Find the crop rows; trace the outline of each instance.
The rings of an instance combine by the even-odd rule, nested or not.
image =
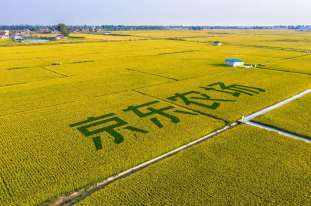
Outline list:
[[[309,154],[311,146],[303,141],[298,141],[282,135],[246,125],[242,125],[219,135],[211,139],[148,167],[130,176],[109,185],[78,203],[77,206],[116,205],[138,205],[146,203],[153,205],[268,205],[306,205],[310,204],[309,196],[311,189],[310,185],[311,181],[310,167],[311,159]]]
[[[311,139],[311,127],[310,122],[311,112],[310,107],[311,109],[311,94],[307,94],[307,95],[300,98],[280,107],[273,110],[263,115],[261,115],[252,120],[257,123],[266,125],[294,134]]]
[[[254,69],[240,69],[219,73],[211,75],[183,81],[173,82],[167,84],[154,86],[138,90],[142,93],[162,99],[181,106],[230,122],[240,119],[243,112],[248,115],[289,98],[311,87],[311,76],[291,73]],[[186,94],[192,102],[187,102],[181,98],[171,99],[166,98],[174,96],[177,94]],[[198,104],[205,104],[212,105],[218,102],[220,104],[217,109],[207,108]],[[209,96],[211,99],[203,99],[202,94]],[[200,93],[201,94],[194,94],[193,91]],[[188,92],[192,92],[192,94],[187,94]]]
[[[110,95],[85,102],[77,102],[34,111],[0,117],[1,122],[0,133],[0,178],[0,192],[2,200],[0,205],[36,205],[51,198],[74,190],[96,181],[100,180],[144,162],[205,135],[225,125],[224,122],[216,120],[170,104],[133,92],[128,92],[114,95]]]
[[[294,48],[308,47],[309,43],[305,40],[301,42],[298,37],[309,38],[310,34],[291,31],[235,31],[231,30],[177,31],[124,31],[125,37],[104,35],[80,34],[92,42],[76,44],[1,47],[0,52],[0,188],[0,205],[37,205],[49,199],[77,189],[125,170],[201,137],[241,117],[241,113],[250,114],[288,98],[311,87],[311,76],[292,72],[309,73],[307,66],[309,56],[267,65],[265,69],[261,68],[243,69],[223,66],[226,58],[238,58],[244,60],[246,64],[274,62],[301,55],[294,51],[266,49],[232,45],[248,44],[274,46],[279,42],[281,46],[292,47],[298,39],[301,44]],[[187,179],[192,178],[194,190],[190,190],[189,194],[209,195],[210,203],[231,204],[250,201],[255,204],[269,201],[278,200],[288,203],[287,198],[296,195],[299,203],[303,204],[301,197],[306,194],[297,189],[297,194],[289,189],[294,195],[281,193],[283,200],[278,199],[277,186],[270,188],[273,197],[268,196],[262,197],[251,195],[248,191],[255,191],[254,195],[264,193],[258,185],[265,186],[263,180],[255,178],[266,172],[273,175],[271,171],[272,163],[260,171],[254,164],[250,164],[256,170],[250,168],[240,175],[221,169],[228,168],[235,170],[247,167],[248,161],[255,162],[260,166],[262,157],[255,153],[244,157],[232,147],[238,148],[247,154],[252,150],[260,152],[259,142],[263,141],[266,148],[271,148],[267,153],[269,158],[278,151],[282,158],[283,150],[274,134],[272,140],[259,138],[260,134],[271,137],[270,133],[252,134],[256,130],[247,128],[240,131],[249,134],[248,139],[255,137],[256,142],[247,142],[245,134],[241,143],[235,141],[241,133],[232,133],[227,146],[226,137],[214,142],[205,155],[204,151],[199,152],[204,158],[211,157],[213,161],[206,164],[200,163],[197,168],[205,168],[211,178],[204,183],[196,178],[209,176],[201,170],[195,171],[190,170],[193,177],[187,175],[186,169],[191,167],[192,161],[199,162],[197,156],[184,160],[190,164],[179,165],[184,176],[182,184],[187,183]],[[235,158],[219,159],[224,153],[224,148],[229,148],[234,155],[246,163],[237,167],[232,162]],[[216,47],[209,43],[189,42],[202,39],[226,41],[231,39],[233,44]],[[202,183],[205,188],[217,181],[221,187],[212,187],[213,192],[208,193],[196,187]],[[202,200],[189,196],[190,203],[176,195],[181,204],[200,204]],[[167,193],[167,204],[175,203],[170,192],[156,190],[160,192],[159,201]],[[245,185],[252,176],[259,181],[255,188]],[[301,160],[293,159],[293,165],[300,163],[305,170],[308,158]],[[226,196],[232,192],[237,195],[237,199],[226,202]],[[158,177],[156,183],[164,184],[167,179],[174,178],[171,174],[162,179]],[[138,40],[150,37],[150,41],[94,42],[101,41]],[[145,196],[140,196],[140,192],[135,194],[136,200],[144,200]],[[155,173],[160,177],[167,172],[160,170]],[[62,43],[71,43],[69,39],[58,41]],[[285,70],[291,72],[273,71],[266,69]],[[299,183],[305,190],[309,191],[305,185]],[[295,61],[302,68],[295,68]],[[0,45],[8,43],[0,39]],[[240,184],[231,184],[232,179]],[[296,188],[291,183],[287,188]],[[303,102],[302,107],[310,106]],[[288,169],[299,174],[299,171]],[[305,110],[298,108],[296,112]],[[277,162],[273,164],[282,167]],[[289,169],[287,163],[284,168]],[[276,147],[275,152],[271,147]]]

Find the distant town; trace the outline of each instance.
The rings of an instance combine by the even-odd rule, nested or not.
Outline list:
[[[135,26],[113,25],[103,25],[99,26],[87,25],[66,25],[71,33],[96,33],[100,34],[111,35],[108,31],[125,31],[148,30],[158,30],[181,29],[197,30],[210,29],[254,29],[258,30],[277,29],[283,29],[305,31],[311,31],[311,25],[292,25],[284,26],[286,25],[266,26],[181,26],[183,25],[177,26]],[[10,39],[16,41],[23,41],[26,39],[31,39],[35,37],[41,39],[40,41],[49,40],[54,39],[56,40],[61,39],[65,39],[66,37],[62,35],[58,35],[60,31],[57,29],[57,25],[0,25],[0,39]],[[55,34],[55,36],[52,35],[46,36],[43,34]]]

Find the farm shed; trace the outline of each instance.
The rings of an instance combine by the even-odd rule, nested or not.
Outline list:
[[[233,67],[240,67],[244,66],[244,62],[243,60],[233,59],[225,59],[225,65]]]
[[[222,42],[218,41],[215,41],[214,44],[214,46],[218,46],[222,45]]]

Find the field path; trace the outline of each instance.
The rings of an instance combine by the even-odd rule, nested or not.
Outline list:
[[[248,121],[244,123],[257,127],[268,130],[277,132],[284,135],[297,139],[299,139],[305,141],[309,143],[311,143],[311,140],[309,139],[304,138],[296,135],[285,132],[274,128],[259,124],[254,122]]]
[[[310,140],[306,138],[302,137],[292,134],[276,129],[268,126],[252,122],[250,121],[253,119],[258,116],[266,113],[267,112],[277,108],[286,104],[307,94],[311,92],[311,89],[309,89],[292,97],[276,104],[274,105],[264,109],[246,117],[245,116],[244,122],[247,124],[258,127],[264,129],[277,132],[284,135],[298,139],[303,140],[309,143],[311,143],[311,140]],[[242,120],[238,120],[241,122],[242,122]]]
[[[306,56],[310,56],[311,54],[305,54],[307,55],[302,55],[288,58],[276,61],[264,63],[267,64],[275,63],[279,62],[291,60],[297,58],[303,57]]]

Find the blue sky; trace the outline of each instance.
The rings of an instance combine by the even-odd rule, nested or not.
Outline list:
[[[0,24],[34,24],[47,25],[61,23],[76,25],[88,24],[91,25],[101,25],[106,24],[119,25],[221,25],[225,26],[229,25],[242,25],[246,26],[253,25],[284,25],[311,24],[311,6],[311,0],[112,0],[108,1],[104,0],[16,0],[3,0],[0,4]]]

